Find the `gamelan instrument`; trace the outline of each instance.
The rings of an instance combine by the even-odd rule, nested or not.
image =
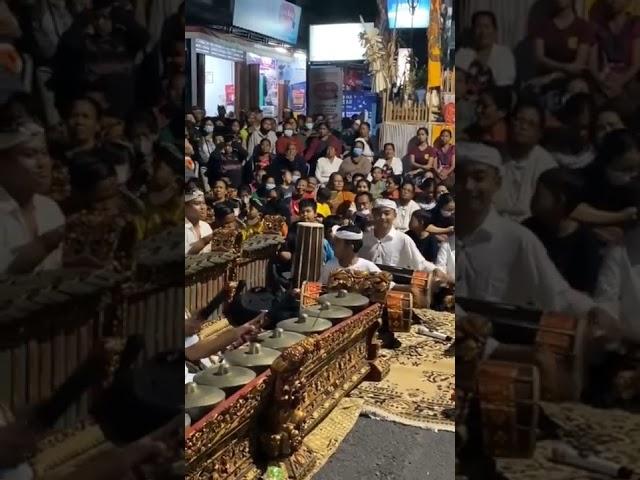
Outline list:
[[[493,325],[493,336],[502,343],[533,345],[537,351],[550,351],[555,358],[557,368],[569,373],[571,384],[562,389],[567,393],[560,394],[550,386],[543,385],[543,398],[550,400],[578,400],[584,387],[586,367],[587,322],[572,316],[555,313],[544,313],[540,310],[529,308],[465,298],[455,299],[467,312],[480,314],[488,318]]]
[[[248,383],[256,377],[256,373],[252,370],[248,368],[237,366],[231,366],[228,362],[223,360],[219,364],[205,370],[196,374],[193,380],[196,384],[201,385],[217,387],[224,391],[228,395],[232,394],[234,391]]]
[[[332,292],[322,295],[318,298],[319,302],[326,302],[332,305],[350,308],[361,308],[369,305],[369,298],[358,293],[349,292],[343,289],[336,292]]]
[[[305,339],[305,336],[295,332],[285,331],[281,328],[276,328],[276,329],[260,333],[257,337],[257,341],[267,348],[281,351]]]
[[[293,274],[292,283],[292,288],[301,288],[304,281],[308,281],[315,282],[319,280],[323,261],[324,251],[323,243],[324,239],[324,226],[320,223],[300,222],[297,224],[296,239],[296,250],[293,259],[292,270]]]
[[[309,315],[309,317],[319,317],[331,320],[339,320],[347,318],[353,315],[353,312],[349,309],[344,307],[331,305],[329,302],[322,302],[316,305],[309,306],[303,309],[303,313]]]
[[[257,372],[261,372],[270,367],[276,358],[280,355],[279,351],[264,347],[258,343],[254,342],[250,343],[225,353],[223,358],[232,365],[249,368]]]
[[[287,331],[300,333],[304,335],[310,335],[320,333],[332,327],[333,325],[331,321],[320,317],[311,317],[307,314],[303,313],[297,317],[284,320],[277,323],[277,327]]]
[[[409,332],[413,319],[413,295],[409,292],[389,291],[386,298],[386,313],[389,329],[392,332]]]
[[[535,451],[539,414],[540,389],[541,385],[537,367],[531,365],[490,360],[479,363],[477,375],[477,389],[481,412],[484,444],[490,454],[500,457],[531,457]]]
[[[285,240],[280,234],[269,234],[265,233],[250,238],[243,242],[240,257],[235,266],[234,278],[246,280],[248,288],[267,287],[267,281],[269,273],[269,267],[270,263]]]
[[[225,395],[224,391],[216,387],[199,384],[192,382],[185,385],[185,393],[184,398],[185,406],[185,410],[192,420],[198,420],[217,405],[225,399]]]

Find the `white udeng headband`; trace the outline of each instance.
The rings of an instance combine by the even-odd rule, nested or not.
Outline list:
[[[375,202],[374,207],[374,209],[388,208],[393,210],[397,212],[397,205],[393,200],[385,199],[379,199]]]
[[[194,192],[189,192],[185,194],[185,203],[190,202],[197,199],[204,199],[204,193],[200,191],[192,191]]]
[[[340,230],[336,232],[335,236],[340,239],[347,240],[362,240],[363,238],[363,232],[357,233],[349,231]]]

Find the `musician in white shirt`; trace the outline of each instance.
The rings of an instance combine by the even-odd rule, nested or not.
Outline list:
[[[211,251],[212,230],[209,224],[202,219],[206,217],[206,205],[204,195],[200,190],[195,190],[185,194],[185,255],[192,255]]]
[[[370,261],[358,256],[358,253],[362,247],[363,243],[363,233],[361,229],[356,226],[344,226],[337,229],[335,233],[334,248],[335,257],[327,262],[322,268],[321,273],[321,284],[327,285],[332,274],[338,270],[343,269],[369,273],[375,273],[380,272],[380,268]]]
[[[498,215],[492,204],[492,200],[501,183],[502,161],[498,151],[485,145],[460,142],[457,146],[458,159],[456,185],[457,193],[457,217],[456,228],[458,257],[456,271],[456,294],[461,297],[533,307],[546,311],[562,312],[584,318],[597,325],[597,331],[616,341],[620,333],[618,321],[596,305],[589,297],[572,289],[549,258],[543,245],[534,234],[519,224]],[[490,350],[495,350],[495,343]]]
[[[430,273],[436,270],[436,266],[424,258],[411,238],[404,233],[399,231],[393,226],[397,216],[397,205],[393,200],[385,199],[378,199],[374,205],[373,212],[374,227],[365,233],[363,239],[363,247],[360,256],[377,264],[398,267],[418,271],[425,271]]]

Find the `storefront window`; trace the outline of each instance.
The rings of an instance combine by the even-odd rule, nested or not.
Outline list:
[[[225,60],[210,56],[205,56],[205,107],[207,112],[216,112],[220,105],[224,106],[227,112],[234,111],[235,93],[235,65],[233,61]]]

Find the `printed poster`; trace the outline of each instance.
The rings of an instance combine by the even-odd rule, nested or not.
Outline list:
[[[310,69],[309,76],[309,104],[308,115],[314,115],[319,113],[324,114],[333,129],[341,126],[343,103],[343,69],[336,67],[327,66]]]

